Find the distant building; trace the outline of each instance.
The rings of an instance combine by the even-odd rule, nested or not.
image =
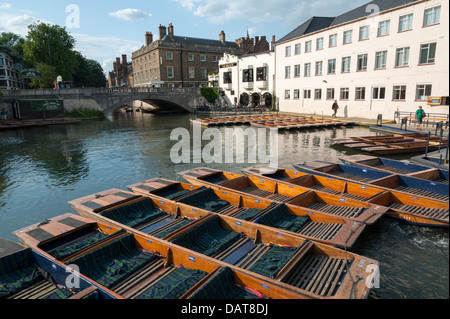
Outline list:
[[[133,70],[132,62],[127,62],[127,56],[124,54],[121,59],[117,57],[115,62],[113,64],[113,71],[109,72],[108,77],[108,83],[110,87],[117,86],[121,86],[134,87]]]
[[[0,89],[4,90],[21,89],[26,88],[28,82],[20,77],[20,72],[23,68],[23,61],[22,57],[19,57],[12,54],[12,49],[8,47],[4,46],[0,46]]]
[[[336,17],[313,17],[280,39],[275,43],[276,63],[276,95],[279,100],[280,111],[314,114],[332,114],[331,104],[337,99],[340,108],[337,115],[370,118],[376,118],[379,113],[385,118],[393,118],[395,111],[415,112],[419,105],[423,105],[427,113],[448,113],[448,105],[434,106],[427,105],[428,98],[434,96],[449,96],[449,2],[445,0],[375,0]]]
[[[275,54],[273,48],[275,37],[272,38],[272,44],[268,43],[265,36],[252,38],[248,36],[235,41],[244,49],[245,53],[240,55],[225,54],[219,61],[219,87],[228,99],[231,104],[239,104],[243,106],[264,106],[271,107],[273,102],[274,94],[275,64]]]
[[[134,82],[135,87],[155,86],[168,87],[196,87],[208,85],[208,74],[218,72],[218,62],[225,52],[236,54],[241,52],[239,45],[235,42],[226,41],[225,32],[221,32],[218,40],[214,40],[175,35],[174,31],[174,27],[171,23],[168,28],[161,25],[159,27],[159,40],[154,41],[152,32],[147,32],[145,36],[145,45],[138,50],[132,53],[132,57]]]

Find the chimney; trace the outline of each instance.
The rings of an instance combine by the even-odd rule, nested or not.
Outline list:
[[[116,59],[116,71],[118,72],[120,68],[121,64],[120,59],[118,56]]]
[[[127,66],[128,62],[127,64],[127,55],[123,54],[122,57],[122,62],[123,66]]]
[[[159,39],[162,40],[166,34],[166,27],[161,25],[159,27]]]
[[[225,31],[224,33],[223,29],[219,35],[219,40],[223,43],[225,43],[226,40],[225,35]]]
[[[255,36],[255,46],[259,41],[259,36]]]
[[[272,38],[272,43],[275,43],[275,35],[273,35]]]
[[[153,41],[153,36],[151,32],[146,32],[145,39],[146,46],[150,45]]]
[[[173,38],[174,40],[174,28],[172,23],[170,23],[168,29],[168,33],[172,40]]]

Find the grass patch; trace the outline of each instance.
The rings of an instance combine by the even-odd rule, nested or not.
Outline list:
[[[105,116],[103,112],[104,111],[91,109],[82,108],[78,110],[76,110],[76,109],[70,112],[66,112],[65,117],[70,118],[94,118],[103,117]]]

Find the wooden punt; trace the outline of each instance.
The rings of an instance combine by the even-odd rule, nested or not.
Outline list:
[[[446,147],[446,142],[439,143],[437,142],[430,142],[418,140],[412,141],[414,142],[395,143],[384,145],[375,145],[364,147],[360,149],[362,151],[379,154],[380,155],[393,155],[414,153],[425,152],[426,148],[430,151],[434,151],[439,149],[439,147]]]
[[[295,164],[294,166],[297,170],[310,173],[327,176],[333,175],[337,178],[347,180],[353,180],[375,186],[379,186],[387,189],[394,190],[430,198],[442,201],[449,201],[449,191],[448,184],[431,181],[413,177],[366,168],[342,164],[326,163],[317,161],[309,164]]]
[[[379,170],[403,175],[448,184],[449,182],[449,171],[444,169],[434,168],[427,166],[415,164],[408,162],[372,156],[362,155],[353,155],[339,159],[345,164],[355,165]]]
[[[412,141],[416,139],[425,140],[428,138],[428,135],[423,133],[407,133],[403,134],[380,135],[372,136],[362,136],[364,137],[359,136],[344,138],[334,140],[334,143],[343,144],[350,144],[366,142],[375,143],[373,142],[386,143],[395,143]],[[433,139],[433,137],[430,138]]]
[[[348,196],[342,196],[338,192],[323,191],[323,189],[313,189],[302,184],[290,185],[284,183],[280,183],[275,179],[266,179],[265,176],[249,176],[223,171],[200,167],[195,169],[179,173],[184,178],[189,182],[197,186],[205,186],[220,190],[229,190],[247,196],[251,196],[268,200],[279,203],[286,203],[306,209],[308,212],[315,211],[342,217],[362,223],[369,224],[375,223],[387,210],[387,208],[369,204],[363,201],[359,198]]]
[[[147,235],[142,235],[135,231],[136,235],[145,237],[155,243],[167,242],[189,253],[189,261],[196,260],[195,254],[199,254],[203,258],[233,269],[243,271],[255,276],[261,276],[261,280],[274,280],[285,288],[291,290],[304,297],[323,298],[352,298],[352,291],[357,294],[353,297],[362,296],[367,296],[368,288],[361,282],[352,287],[356,283],[351,280],[357,275],[364,278],[370,275],[360,268],[377,263],[360,256],[342,250],[335,247],[305,238],[289,232],[225,215],[209,213],[197,222],[181,228],[163,240]],[[287,263],[278,266],[279,273],[267,274],[267,266],[258,267],[274,253],[282,253],[279,257]],[[270,205],[270,201],[266,203],[249,199],[236,199],[244,205],[253,203],[257,204],[260,209],[265,204]],[[202,210],[183,203],[179,203],[179,210]],[[198,248],[207,249],[219,245],[224,245],[219,249],[207,251],[211,256],[205,255],[205,251]],[[215,230],[220,227],[219,236],[209,237],[212,233],[216,234]],[[195,241],[204,235],[201,246]],[[105,202],[105,208],[111,205]],[[228,245],[223,244],[223,237]],[[215,223],[213,228],[209,223]],[[158,251],[162,249],[151,249]]]
[[[216,297],[229,298],[237,297],[257,299],[274,298],[287,298],[291,299],[310,298],[308,294],[303,295],[283,287],[276,282],[271,282],[242,272],[238,269],[231,269],[226,265],[202,258],[202,256],[189,251],[177,249],[176,245],[169,245],[165,242],[123,231],[120,236],[116,237],[108,242],[81,250],[77,253],[77,257],[64,264],[77,273],[107,290],[112,291],[123,299],[161,299],[212,298]],[[29,247],[46,255],[44,247],[50,245],[62,247],[67,242],[67,238],[82,240],[85,236],[85,230],[83,224],[87,219],[72,214],[72,220],[79,220],[78,226],[73,229],[70,235],[66,233],[59,233],[61,217],[46,221],[47,230],[52,229],[53,237],[46,240],[46,244],[34,241],[29,243]],[[222,283],[224,290],[216,294],[207,287],[216,282]],[[34,226],[28,227],[29,231],[38,229]],[[108,226],[104,224],[104,229],[109,230]],[[270,287],[272,291],[264,291],[270,288],[261,287]],[[225,269],[227,276],[222,275]],[[27,237],[22,239],[27,243]]]
[[[168,236],[173,232],[192,223],[196,222],[209,212],[188,210],[180,211],[172,200],[158,200],[154,198],[144,197],[134,193],[117,189],[110,189],[95,194],[70,201],[69,203],[80,215],[98,222],[118,227],[122,227],[128,231],[135,231],[141,234],[148,235],[163,239]],[[165,184],[155,183],[160,186],[167,186],[167,181]],[[173,193],[169,194],[161,192],[170,197]]]
[[[271,200],[236,192],[231,189],[215,189],[203,187],[197,191],[176,200],[181,211],[188,210],[202,211],[203,216],[208,213],[214,213],[233,217],[240,220],[255,222],[260,217],[266,214],[276,217],[269,226],[279,231],[283,230],[299,236],[339,247],[351,247],[358,238],[365,228],[365,224],[352,219],[335,214],[335,215],[315,209],[314,205],[325,206],[322,202],[318,201],[316,195],[308,191],[300,198],[296,197],[294,202],[288,202],[286,208],[282,211],[273,209],[282,202],[275,202]],[[139,183],[129,188],[134,192],[147,196],[153,197],[158,200],[167,201],[168,199],[149,193],[144,189],[140,189]],[[341,206],[340,211],[357,210],[354,208]],[[364,204],[370,207],[372,204]],[[360,206],[358,210],[364,210]],[[296,225],[295,220],[299,221]],[[293,222],[288,224],[289,220]]]
[[[70,274],[72,280],[77,283],[77,287],[67,287],[67,283],[66,279],[69,275],[64,264],[57,262],[53,259],[48,257],[44,254],[22,245],[2,238],[0,238],[0,299],[80,299],[84,298],[95,299],[121,299],[121,297],[111,292],[76,274]]]
[[[340,196],[348,196],[389,208],[383,216],[401,219],[411,224],[448,227],[448,216],[449,206],[448,202],[438,201],[425,197],[399,192],[394,190],[348,180],[340,179],[329,176],[324,176],[281,168],[274,171],[273,169],[264,165],[258,165],[241,170],[248,175],[259,176],[288,184],[299,185],[333,193],[339,193]]]

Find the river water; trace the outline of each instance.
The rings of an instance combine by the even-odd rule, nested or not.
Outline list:
[[[171,153],[177,141],[169,139],[173,129],[184,128],[193,133],[189,120],[194,115],[158,115],[135,113],[115,113],[111,119],[83,121],[81,124],[5,131],[0,131],[0,237],[14,240],[13,231],[64,213],[76,213],[66,202],[112,188],[127,190],[126,186],[154,177],[162,177],[183,181],[176,173],[195,167],[204,166],[239,173],[242,168],[255,165],[246,158],[246,162],[220,163],[173,163]],[[369,298],[378,299],[440,299],[449,297],[449,242],[448,229],[431,228],[406,225],[390,219],[383,219],[378,223],[367,228],[350,251],[380,261],[380,286],[371,291]],[[318,160],[338,162],[340,157],[349,154],[347,149],[331,146],[333,138],[373,135],[380,134],[363,127],[280,132],[278,138],[278,163],[280,167],[292,168],[292,164]],[[203,147],[210,142],[204,140]],[[245,149],[254,147],[246,144]]]

